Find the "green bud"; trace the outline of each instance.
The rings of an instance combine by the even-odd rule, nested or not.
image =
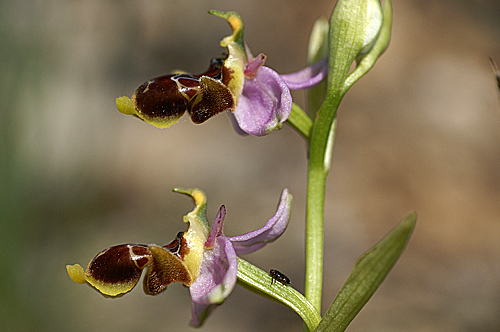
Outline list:
[[[342,88],[347,77],[352,64],[356,59],[364,54],[368,53],[376,42],[383,22],[383,15],[381,6],[379,0],[339,0],[332,14],[330,21],[329,47],[330,51],[329,60],[329,86],[328,90],[335,95],[342,97],[346,91]]]
[[[356,59],[357,65],[355,69],[347,78],[344,83],[342,90],[347,91],[356,81],[367,73],[374,65],[377,60],[387,48],[391,39],[392,17],[392,6],[390,0],[384,1],[382,26],[377,37],[364,52],[360,53]]]
[[[382,8],[379,0],[372,0],[367,2],[366,20],[366,24],[367,22],[365,36],[363,44],[363,48],[358,56],[368,53],[376,41],[379,35],[382,25],[383,21],[383,17]]]

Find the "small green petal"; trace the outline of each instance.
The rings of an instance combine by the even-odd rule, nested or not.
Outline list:
[[[184,237],[189,245],[189,253],[184,258],[184,262],[190,271],[195,281],[198,276],[204,249],[204,245],[207,239],[210,230],[206,214],[207,197],[203,190],[196,188],[186,189],[180,188],[176,188],[172,191],[191,196],[195,204],[195,209],[183,217],[184,223],[189,223],[189,229],[184,233]]]
[[[223,12],[215,10],[211,10],[209,13],[221,18],[226,19],[230,25],[233,31],[232,35],[226,37],[221,40],[220,45],[227,48],[229,53],[228,58],[224,61],[224,66],[230,74],[228,79],[224,82],[232,93],[236,104],[239,100],[243,86],[245,77],[244,74],[244,69],[248,61],[244,40],[244,24],[242,18],[235,12]]]
[[[246,54],[244,42],[244,25],[243,21],[241,17],[238,13],[232,11],[226,12],[215,10],[210,10],[208,13],[227,20],[233,30],[232,35],[225,37],[220,43],[221,47],[226,47],[231,44],[235,44],[239,49]]]

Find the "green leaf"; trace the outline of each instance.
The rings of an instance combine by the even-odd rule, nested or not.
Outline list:
[[[282,284],[278,281],[272,282],[273,280],[269,274],[248,262],[238,257],[238,284],[251,291],[257,294],[289,307],[298,314],[311,332],[317,326],[321,319],[321,316],[311,303],[299,292],[289,285]]]
[[[315,331],[329,331],[340,332],[345,330],[349,324],[371,297],[394,265],[406,246],[408,242],[416,223],[417,214],[414,212],[410,214],[397,226],[377,244],[362,255],[356,263],[351,274],[337,296]]]

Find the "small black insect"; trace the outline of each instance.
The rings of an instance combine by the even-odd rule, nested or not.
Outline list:
[[[271,269],[270,271],[270,275],[272,278],[271,285],[276,280],[286,285],[290,285],[291,283],[290,279],[284,274],[281,272],[277,270]]]

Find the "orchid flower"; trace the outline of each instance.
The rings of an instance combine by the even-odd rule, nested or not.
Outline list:
[[[282,125],[288,118],[292,109],[292,100],[290,89],[303,89],[312,87],[322,81],[327,75],[327,63],[325,59],[296,73],[281,75],[264,65],[266,57],[263,53],[253,58],[243,39],[244,25],[240,16],[234,12],[222,12],[213,10],[209,12],[228,21],[233,31],[232,35],[225,37],[219,44],[227,49],[227,57],[219,59],[213,59],[208,70],[204,74],[195,75],[179,73],[157,77],[141,85],[131,98],[124,96],[117,98],[117,108],[122,113],[135,116],[159,128],[166,128],[177,122],[186,110],[190,113],[192,121],[197,124],[202,123],[217,114],[226,111],[233,113],[238,126],[245,133],[257,136],[262,136],[282,127]]]
[[[165,290],[171,282],[181,282],[190,289],[192,301],[192,326],[200,326],[217,305],[222,304],[232,291],[237,281],[238,263],[237,255],[247,254],[253,252],[274,241],[282,235],[288,225],[291,209],[292,198],[287,189],[283,190],[276,214],[260,229],[239,236],[227,237],[223,234],[223,224],[226,212],[224,205],[220,208],[210,230],[206,216],[206,194],[200,189],[182,189],[178,188],[174,191],[192,196],[196,208],[184,217],[184,222],[189,224],[187,231],[178,233],[175,239],[165,246],[136,244],[125,244],[113,246],[102,251],[95,256],[85,270],[79,265],[67,265],[67,270],[71,279],[77,283],[88,284],[106,296],[114,297],[128,292],[133,289],[138,282],[144,269],[148,269],[144,281],[144,290],[146,294],[155,295]]]

